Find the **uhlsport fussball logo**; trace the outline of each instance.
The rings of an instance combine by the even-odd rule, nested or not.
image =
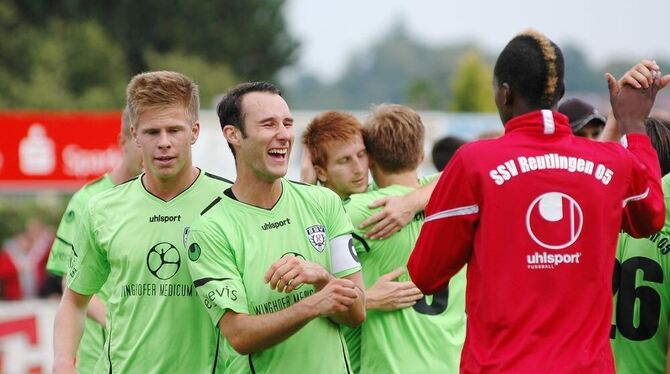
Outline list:
[[[580,236],[583,224],[583,213],[581,208],[577,201],[570,196],[559,192],[549,192],[541,195],[534,200],[530,205],[527,211],[526,218],[526,224],[527,230],[531,238],[539,245],[545,248],[556,250],[565,248],[573,244]]]
[[[172,278],[179,270],[181,263],[180,255],[178,249],[170,243],[166,242],[162,242],[153,246],[149,251],[147,255],[147,267],[151,274],[162,280],[166,280]]]

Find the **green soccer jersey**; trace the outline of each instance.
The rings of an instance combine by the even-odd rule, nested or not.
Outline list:
[[[58,227],[56,238],[53,243],[46,267],[49,272],[62,277],[67,271],[73,256],[73,243],[79,228],[78,220],[86,207],[91,197],[103,191],[111,189],[114,185],[109,175],[105,175],[87,184],[74,194],[69,202],[64,215]],[[93,373],[96,363],[103,353],[104,339],[104,328],[95,321],[87,317],[85,321],[84,333],[81,340],[77,354],[77,370],[81,373]],[[97,295],[104,303],[107,299],[108,293],[107,287],[103,286]]]
[[[613,323],[610,335],[617,373],[665,373],[668,347],[668,319],[670,315],[670,175],[666,175],[662,181],[666,207],[666,221],[662,230],[658,233],[642,239],[635,239],[626,234],[620,234],[619,239],[613,280],[614,300]]]
[[[104,355],[98,363],[99,372],[132,373],[197,373],[212,372],[218,361],[217,347],[218,331],[212,328],[205,311],[201,305],[185,264],[187,256],[185,241],[190,224],[230,186],[229,182],[202,172],[190,187],[174,198],[166,202],[153,195],[144,188],[141,176],[93,197],[81,221],[81,231],[73,247],[78,258],[69,272],[68,287],[81,294],[94,295],[106,281],[111,291],[107,304],[107,337]]]
[[[337,277],[343,277],[361,270],[356,258],[350,234],[352,230],[351,222],[344,211],[341,200],[330,190],[320,187],[305,185],[282,179],[282,195],[272,209],[263,209],[237,201],[229,188],[222,200],[192,225],[189,235],[189,268],[201,299],[213,323],[217,326],[225,310],[252,315],[274,313],[290,306],[315,292],[313,285],[304,284],[288,294],[272,290],[264,281],[264,275],[271,265],[285,256],[296,256],[321,265]],[[226,368],[229,373],[347,373],[349,369],[348,356],[339,325],[324,317],[320,317],[311,321],[286,340],[270,348],[244,356],[238,354],[226,343]]]
[[[368,311],[366,320],[361,327],[360,373],[458,373],[460,358],[460,352],[465,338],[465,268],[451,279],[447,289],[419,300],[413,307],[389,312],[374,310]],[[345,203],[345,207],[356,229],[354,235],[356,248],[361,262],[366,288],[370,287],[383,275],[399,267],[405,266],[418,236],[424,219],[423,212],[417,214],[412,222],[385,240],[375,240],[364,238],[365,232],[357,228],[362,221],[377,212],[368,208],[369,203],[386,196],[400,196],[412,191],[409,187],[394,185],[372,191],[353,195]],[[400,277],[398,281],[410,281],[406,273]],[[421,182],[430,182],[429,178]]]

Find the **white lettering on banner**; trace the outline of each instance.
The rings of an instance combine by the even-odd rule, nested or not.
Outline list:
[[[569,156],[565,156],[555,153],[533,156],[520,156],[515,159],[508,160],[498,165],[489,171],[489,177],[493,180],[496,185],[500,186],[517,175],[536,171],[551,170],[563,170],[572,173],[580,173],[593,176],[597,180],[605,185],[609,184],[614,175],[614,171],[601,164],[597,164],[589,160],[577,157]]]
[[[58,303],[54,300],[39,300],[37,301],[11,302],[0,302],[0,373],[51,373],[53,349],[52,340],[53,324]]]
[[[111,146],[106,149],[83,149],[76,145],[67,145],[63,150],[62,156],[64,167],[64,173],[71,176],[82,177],[102,175],[113,168],[121,161],[122,157],[121,151]]]

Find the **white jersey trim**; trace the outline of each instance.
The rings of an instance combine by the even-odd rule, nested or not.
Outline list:
[[[347,234],[338,237],[330,241],[331,267],[331,273],[335,274],[355,268],[360,268],[360,264],[355,251],[351,234]]]
[[[456,216],[460,216],[464,215],[475,214],[479,212],[479,208],[477,204],[473,205],[460,207],[442,211],[431,215],[425,219],[424,223],[435,220],[445,218]]]
[[[649,187],[647,187],[647,189],[641,194],[632,196],[627,198],[622,201],[622,207],[626,207],[627,204],[632,201],[638,201],[643,199],[647,197],[650,191]]]
[[[545,109],[541,111],[543,116],[544,134],[549,135],[549,134],[553,134],[555,131],[555,124],[553,116],[553,113],[549,110]]]

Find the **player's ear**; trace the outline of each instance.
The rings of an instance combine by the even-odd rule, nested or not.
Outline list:
[[[316,174],[317,180],[322,183],[322,184],[327,182],[327,177],[326,170],[322,167],[318,165],[314,165],[315,170]]]
[[[199,121],[197,121],[192,125],[191,132],[191,140],[190,144],[192,145],[195,143],[199,136],[200,126]]]
[[[141,147],[140,146],[137,135],[138,135],[136,125],[131,125],[130,129],[131,135],[132,140],[134,141],[137,147]]]
[[[238,145],[239,146],[241,138],[241,134],[239,130],[236,126],[230,125],[225,125],[223,128],[223,133],[226,140],[230,143],[234,145]]]

